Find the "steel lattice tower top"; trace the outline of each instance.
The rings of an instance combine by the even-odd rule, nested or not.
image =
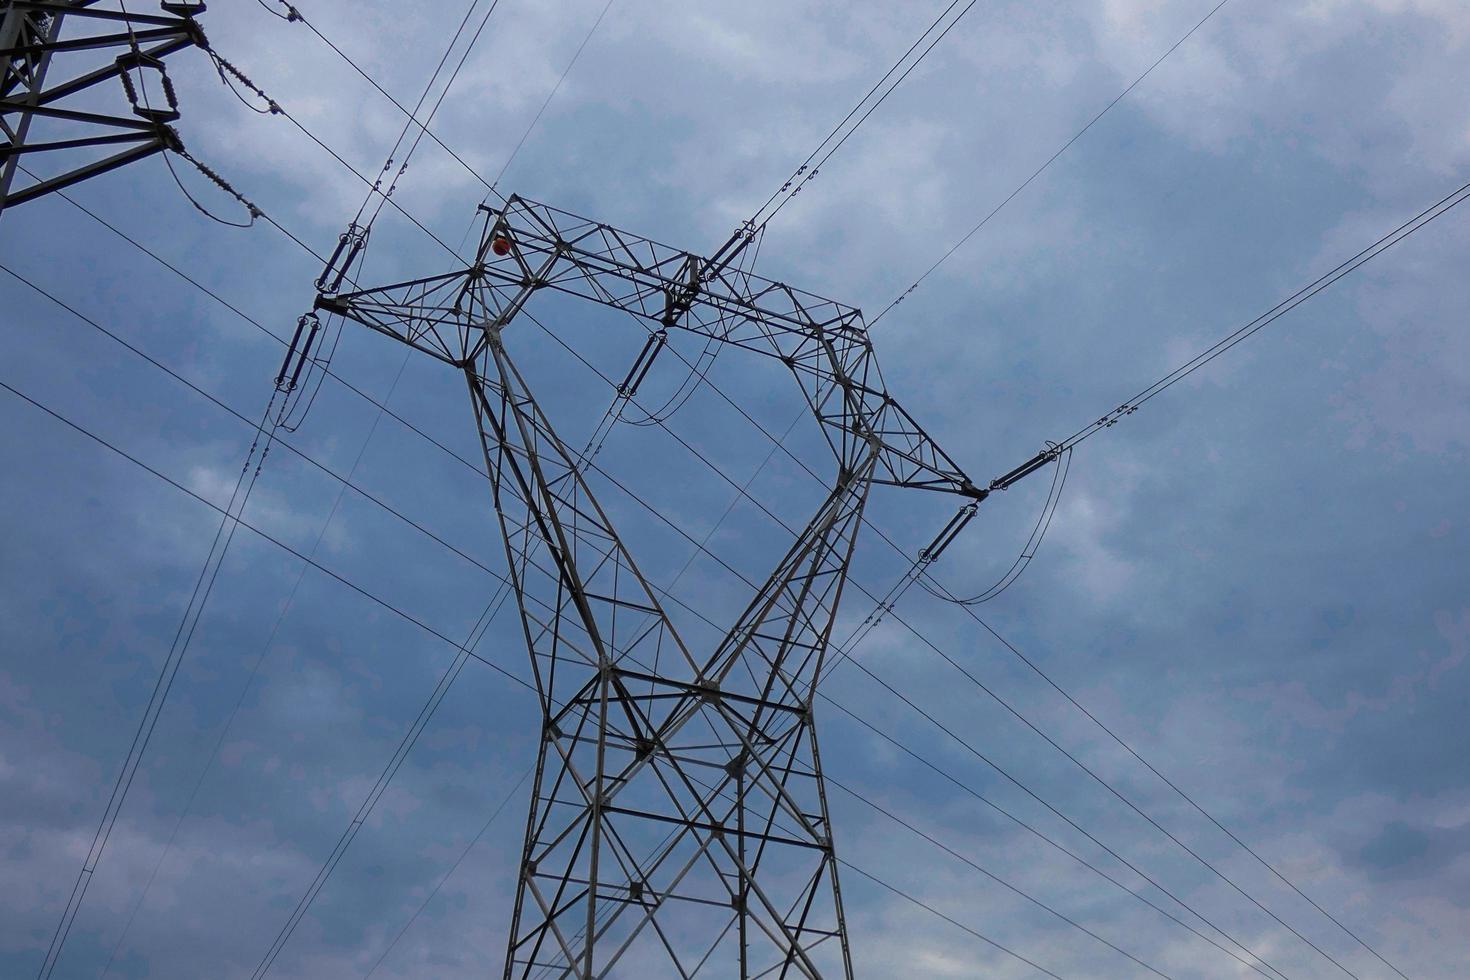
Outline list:
[[[356,321],[459,369],[467,382],[541,708],[542,730],[506,961],[506,977],[603,977],[620,967],[630,975],[851,977],[852,969],[812,706],[869,489],[876,484],[946,492],[977,500],[986,496],[885,390],[859,310],[557,209],[515,197],[488,213],[473,264],[442,275],[317,298],[316,308]],[[540,290],[558,291],[633,314],[648,325],[649,339],[625,382],[635,387],[670,330],[682,330],[779,360],[793,375],[836,460],[831,485],[815,512],[713,650],[687,646],[584,479],[582,459],[559,438],[513,359],[504,330]]]

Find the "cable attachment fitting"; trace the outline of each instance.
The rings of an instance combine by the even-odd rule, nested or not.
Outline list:
[[[1063,450],[1060,445],[1049,443],[1047,448],[1040,452],[1024,463],[990,482],[989,491],[1005,490],[1018,481],[1040,469],[1057,458]]]
[[[275,381],[276,391],[286,394],[293,392],[297,387],[306,364],[309,362],[312,349],[320,332],[321,324],[316,312],[310,312],[299,317],[295,331]]]
[[[367,242],[369,230],[352,221],[346,231],[339,236],[337,245],[327,262],[322,273],[314,284],[320,294],[333,295],[339,292],[345,277]]]
[[[926,566],[936,561],[974,516],[978,508],[978,501],[961,507],[930,543],[918,552],[916,559],[919,565]]]
[[[1110,428],[1123,418],[1137,411],[1138,405],[1124,403],[1097,420],[1094,425],[1099,428]]]
[[[130,104],[133,114],[144,120],[160,125],[178,120],[180,116],[176,93],[166,71],[163,60],[134,49],[115,58],[118,75]],[[131,75],[132,70],[137,70],[140,81],[146,86],[145,69],[154,69],[159,77],[160,86],[166,102],[167,108],[154,108],[144,99],[140,101],[139,94]]]
[[[680,275],[684,282],[680,289],[668,289],[664,290],[665,306],[662,321],[667,328],[673,326],[689,311],[700,291],[702,281],[703,263],[696,255],[685,254]]]
[[[619,396],[632,399],[649,372],[658,354],[666,344],[668,335],[666,330],[660,330],[649,335],[643,347],[623,380],[616,389]]]

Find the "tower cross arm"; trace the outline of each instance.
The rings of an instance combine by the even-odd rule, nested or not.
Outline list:
[[[644,323],[652,342],[629,379],[640,381],[667,331],[678,330],[780,360],[796,377],[821,430],[843,467],[854,468],[867,453],[876,450],[875,483],[953,493],[978,501],[987,495],[886,390],[859,309],[571,213],[512,195],[500,209],[487,209],[483,232],[473,263],[455,272],[372,289],[318,297],[317,308],[347,317],[459,367],[473,362],[535,292],[549,288],[631,314]]]
[[[844,465],[854,464],[871,445],[879,450],[874,482],[955,493],[976,500],[987,495],[884,388],[860,309],[788,285],[543,204],[512,196],[501,210],[490,213],[479,254],[482,262],[504,249],[518,272],[545,261],[550,274],[539,284],[628,312],[662,329],[679,329],[781,360],[796,375],[823,430]],[[492,278],[505,263],[490,263],[488,273]]]

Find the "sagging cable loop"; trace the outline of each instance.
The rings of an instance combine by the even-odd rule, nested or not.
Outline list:
[[[229,221],[211,213],[192,196],[174,173],[174,178],[190,203],[203,215],[221,224],[239,228],[251,228],[257,219],[264,216],[264,212],[238,191],[226,180],[208,166],[188,152],[176,135],[171,132],[172,139],[168,149],[190,163],[204,176],[220,189],[244,206],[249,216],[248,221],[242,223]],[[173,169],[170,164],[169,169],[172,174]]]
[[[988,588],[970,597],[960,598],[939,590],[921,579],[919,584],[933,597],[956,605],[971,606],[987,602],[997,597],[1012,585],[1026,569],[1035,556],[1056,512],[1070,467],[1071,449],[1048,443],[1048,448],[1017,468],[991,482],[990,487],[996,490],[1003,490],[1054,460],[1057,464],[1044,506],[1022,550],[1004,574]],[[954,533],[942,543],[947,546]]]

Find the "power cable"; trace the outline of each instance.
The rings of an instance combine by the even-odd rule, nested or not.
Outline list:
[[[242,421],[249,424],[249,420],[237,412],[235,412],[222,402],[202,389],[188,381],[144,352],[123,340],[114,333],[108,330],[96,322],[86,317],[51,294],[38,289],[43,295],[82,320],[100,331],[135,354],[141,357],[149,363],[163,371],[175,380],[183,384],[209,400],[218,406],[233,414]],[[348,480],[345,480],[328,469],[309,457],[297,450],[287,442],[282,441],[278,443],[291,451],[295,453],[308,462],[316,466],[333,478],[343,483],[345,487],[350,487],[398,518],[424,533],[437,543],[454,552],[477,566],[502,583],[503,587],[505,584],[505,580],[499,576],[485,565],[466,555],[453,546],[427,531],[409,518],[385,504],[381,501],[357,487]],[[626,493],[628,493],[642,506],[650,510],[650,512],[661,518],[683,536],[692,542],[694,539],[671,522],[670,522],[660,514],[645,501],[640,497],[630,491],[609,474],[594,465],[594,468],[606,478],[610,479],[613,483]],[[726,568],[752,588],[756,587],[755,584],[735,570],[712,552],[705,548],[702,542],[698,543],[699,548],[709,554],[718,561]],[[713,622],[707,617],[695,610],[689,607],[666,589],[659,589],[659,591],[667,596],[672,600],[687,609],[713,627]],[[390,763],[390,767],[386,774],[385,778],[390,779],[393,772],[396,772],[396,767]],[[339,860],[340,858],[341,848],[333,852]],[[431,703],[425,710],[433,708],[434,700],[431,696]],[[682,577],[683,572],[682,570],[673,583],[676,585],[679,577]],[[851,640],[846,647],[851,649]],[[26,281],[33,288],[37,288],[32,284]],[[1152,903],[1146,903],[1155,908],[1158,906],[1152,906]],[[686,562],[685,569],[690,565]],[[422,731],[421,725],[417,731]],[[545,329],[544,325],[538,325]],[[307,556],[309,560],[313,556]],[[436,689],[436,694],[438,693],[438,689]],[[844,707],[842,710],[847,711]],[[524,681],[520,682],[524,685]],[[1147,875],[1143,876],[1147,879]],[[760,502],[756,501],[757,505]],[[774,515],[771,515],[775,520]],[[1207,939],[1209,937],[1202,937]]]
[[[259,527],[242,519],[233,521],[289,555],[301,560],[357,594],[457,650],[463,647],[447,635],[315,560]],[[0,379],[0,387],[139,468],[167,483],[185,495],[223,516],[229,515],[225,509],[102,437],[4,381]],[[471,657],[510,680],[534,692],[531,684],[497,664],[471,652]]]
[[[1068,925],[1128,959],[1152,974],[1170,980],[1169,975],[1113,943],[1059,910],[1024,891],[1013,883],[993,872],[947,845],[909,821],[901,817],[827,773],[824,777],[826,783],[835,787],[969,867]]]
[[[281,0],[282,5],[286,7],[288,13],[281,13],[272,9],[262,0],[257,0],[258,4],[273,16],[288,22],[300,22],[305,26],[375,89],[414,123],[419,125],[427,136],[443,149],[473,177],[489,190],[492,185],[480,176],[479,172],[439,137],[426,122],[420,122],[416,116],[416,110],[410,110],[389,92],[371,75],[320,30],[295,7]]]
[[[62,191],[57,191],[59,197],[142,253],[233,314],[243,322],[284,348],[289,348],[290,341],[272,330],[162,256]],[[380,410],[412,433],[481,476],[485,476],[482,469],[430,434],[395,412],[348,380],[328,369],[323,374],[371,406]]]
[[[1045,502],[1036,522],[1020,553],[1000,579],[981,592],[967,598],[956,598],[947,594],[942,594],[920,576],[918,583],[930,595],[943,601],[964,605],[977,605],[993,600],[1007,590],[1025,571],[1036,554],[1057,510],[1070,466],[1072,449],[1068,449],[1055,457],[1052,482]]]
[[[499,184],[545,113],[606,16],[614,0],[607,0],[558,78],[556,82],[524,129],[512,150],[492,181],[487,186],[487,192],[481,201],[481,208],[487,204],[491,196],[503,198],[497,189]],[[472,216],[459,246],[463,248],[475,224],[475,220]]]
[[[271,409],[269,404],[261,423],[257,426],[240,473],[197,577],[190,597],[133,738],[123,765],[116,779],[103,815],[42,964],[38,977],[47,980],[54,971],[91,882],[151,740],[183,659],[218,577],[219,571],[272,444],[271,434],[265,433],[265,447],[260,446],[263,427]],[[15,276],[7,267],[0,267]]]
[[[941,912],[927,903],[907,893],[871,872],[865,870],[839,857],[833,857],[836,863],[845,867],[934,916],[941,919],[1001,952],[1056,980],[1065,980],[1062,977],[1009,947]],[[687,777],[691,783],[713,794],[712,798],[732,802],[728,789],[714,787],[692,774]],[[777,828],[790,833],[785,820],[773,816],[772,823]]]
[[[401,764],[403,754],[401,753],[395,757],[395,763],[386,775],[386,778],[380,780],[380,786],[386,786],[386,779],[391,777],[392,773],[396,771],[397,765]],[[345,845],[342,845],[334,850],[334,857],[340,857],[340,855],[345,849]],[[361,825],[361,821],[365,816],[365,814],[361,814],[358,819],[354,821],[353,828],[359,827]],[[440,688],[436,689],[436,693],[442,697],[442,693],[446,689],[446,685],[441,682]],[[437,706],[437,702],[431,700],[431,705],[428,709],[428,714],[432,714],[433,707]],[[460,660],[455,667],[462,666],[463,660],[463,653]],[[293,919],[293,922],[299,922],[300,918],[299,915]],[[324,880],[324,876],[319,878],[318,885]],[[178,380],[177,375],[170,371],[169,373]],[[313,890],[312,894],[314,895],[319,889],[319,887]],[[422,726],[418,726],[416,730],[422,730]],[[110,336],[114,336],[114,340],[118,338],[108,332]],[[198,391],[197,387],[190,385],[190,387],[194,387],[196,391]],[[137,353],[136,348],[129,348],[132,349]],[[76,311],[72,310],[71,312],[75,313]],[[152,362],[156,364],[158,362]],[[377,797],[373,797],[374,800]]]
[[[1230,830],[1173,781],[1166,776],[1091,712],[1057,684],[1029,658],[1025,657],[1015,646],[965,605],[966,611],[989,633],[1105,733],[1181,798],[1290,889],[1381,962],[1406,980],[1410,980],[1403,972],[1334,915],[1309,896],[1247,843]]]
[[[386,156],[384,165],[378,178],[380,183],[392,166],[394,158],[411,128],[416,124],[420,127],[420,137],[425,132],[439,106],[453,81],[452,76],[427,120],[420,122],[417,116],[454,49],[479,4],[479,0],[471,0],[461,20],[429,78],[412,111],[407,112],[407,118],[396,140]],[[378,191],[377,184],[368,194],[354,219],[354,223],[361,218],[374,193]],[[489,12],[493,13],[495,4],[493,1]],[[391,195],[391,189],[384,197]],[[405,169],[408,161],[404,160]],[[474,46],[472,41],[470,47]]]
[[[1470,198],[1470,183],[1466,183],[1427,207],[1252,320],[1154,382],[1131,399],[1081,429],[1057,446],[1066,451],[1135,412],[1140,406],[1394,246]],[[1114,732],[966,605],[967,613],[1048,684],[1212,824],[1351,939],[1402,978],[1408,980],[1407,975],[1358,934],[1311,897],[1144,758]]]
[[[907,706],[914,710],[948,735],[966,747],[971,753],[1056,815],[1146,881],[1235,945],[1270,968],[1279,976],[1285,976],[1247,947],[1231,936],[1165,886],[1080,825],[1034,792],[1009,773],[973,747],[910,699],[851,658],[855,647],[868,633],[861,625],[845,640],[835,646],[838,653],[837,663],[848,660],[871,677]],[[695,543],[693,537],[677,525],[657,508],[650,504],[611,474],[593,462],[590,467],[610,483],[686,540]],[[750,588],[759,588],[758,584],[754,582],[700,543],[696,543],[696,548],[703,552]],[[697,616],[709,625],[718,629],[710,619],[676,597],[661,590],[659,591],[681,607]],[[838,704],[819,688],[816,695],[857,718],[850,710]],[[780,525],[780,519],[773,514],[758,500],[747,498]],[[871,598],[871,594],[860,583],[854,582],[854,586]],[[1238,957],[1234,957],[1249,966],[1253,965]],[[1232,952],[1210,941],[1227,953]],[[790,533],[796,533],[793,528]]]
[[[1206,15],[1168,49],[1025,180],[1015,188],[906,290],[886,307],[866,326],[871,331],[886,314],[918,288],[925,279],[984,227],[994,217],[1084,135],[1220,10],[1230,0],[1220,0]],[[1017,577],[1028,566],[1035,547],[1025,547],[1008,573],[995,587],[1003,591],[1015,579],[1005,580],[1013,571]],[[896,65],[869,92],[829,136],[829,141],[895,70]],[[803,169],[820,150],[820,146],[808,158],[793,176],[793,180],[803,173]],[[927,31],[910,48],[900,60],[899,65],[907,58],[929,32]],[[787,430],[788,434],[803,416],[804,412],[798,414]],[[941,15],[941,18],[954,8],[952,3]],[[785,190],[793,181],[789,180],[781,190]],[[774,196],[766,202],[767,206],[775,200]],[[987,590],[980,595],[987,595],[992,590]],[[780,442],[784,446],[785,435]]]
[[[266,102],[271,113],[281,115],[294,125],[300,132],[326,152],[370,189],[374,187],[375,181],[361,172],[330,146],[318,137],[277,101],[273,99],[212,47],[205,49],[215,61],[218,68],[239,80],[246,88]],[[400,213],[458,261],[465,261],[459,253],[408,211],[392,199],[387,199],[387,203]],[[325,264],[328,260],[267,216],[267,220],[317,259]]]
[[[449,91],[455,82],[494,12],[498,6],[499,0],[491,0],[484,16],[465,48],[460,58],[406,154],[387,191],[383,193],[374,213],[368,224],[369,229],[385,203],[396,188],[398,181],[407,169],[409,160],[418,147]],[[415,120],[411,113],[410,118],[405,124],[401,140]],[[467,20],[480,0],[472,0],[471,6],[466,15]],[[396,143],[394,150],[390,152],[389,160],[385,170],[392,165],[392,155],[397,149]],[[453,40],[446,52],[446,60],[453,47]],[[431,77],[430,85],[425,89],[425,97],[434,82]],[[439,74],[436,68],[435,78]]]
[[[508,157],[492,181],[489,189],[490,193],[496,193],[496,187],[518,155],[530,135],[557,94],[590,41],[598,29],[615,0],[607,0],[550,91],[528,124]]]
[[[1301,291],[1285,303],[1282,304],[1271,313],[1270,318],[1256,324],[1251,331],[1258,330],[1267,323],[1298,305],[1338,279],[1356,269],[1366,262],[1402,239],[1446,211],[1462,202],[1464,198],[1464,191],[1470,189],[1470,185],[1467,185],[1410,221],[1401,226],[1392,233],[1359,254],[1311,286]],[[1208,353],[1207,357],[1188,367],[1184,373],[1187,374],[1220,353],[1249,334],[1235,337],[1228,345]],[[1185,374],[1179,374],[1161,386],[1156,386],[1160,390],[1182,377]],[[1085,428],[1080,438],[1085,438],[1097,430],[1093,427],[1090,432]],[[1362,944],[1362,940],[1354,936],[1357,941]],[[1381,959],[1381,954],[1373,953]],[[1139,399],[1138,403],[1147,399]]]
[[[390,199],[396,187],[398,180],[406,170],[410,159],[422,139],[424,133],[443,102],[454,82],[458,76],[475,44],[498,4],[498,0],[492,0],[486,13],[475,33],[466,47],[458,63],[455,67],[444,87],[441,91],[422,128],[405,155],[397,171],[394,175],[386,191],[381,190],[380,185],[381,178],[372,185],[359,210],[357,218],[361,218],[364,210],[370,202],[372,197],[375,193],[380,195],[380,200],[365,228],[361,230],[361,235],[365,239],[378,215],[381,211],[384,203]],[[185,808],[179,815],[169,839],[169,841],[154,868],[143,891],[140,895],[130,914],[122,936],[114,947],[112,956],[115,957],[117,952],[126,936],[127,930],[130,926],[136,913],[146,896],[156,876],[158,871],[167,855],[174,839],[197,794],[199,789],[213,762],[216,754],[236,716],[240,705],[255,675],[253,670],[238,701],[227,720],[225,728],[215,746],[215,751],[210,756],[194,787],[193,791]],[[479,4],[479,0],[472,0],[459,26],[434,71],[414,111],[409,113],[410,121],[405,124],[393,146],[390,150],[387,162],[384,164],[383,173],[386,174],[393,164],[393,158],[397,153],[407,135],[411,124],[416,121],[415,114],[427,98],[452,51],[474,11]],[[216,54],[206,44],[206,49],[214,58],[222,80],[229,84],[226,75],[226,71],[266,100],[272,112],[281,111],[292,121],[297,122],[289,113],[285,113],[256,86],[250,80],[221,57]],[[285,938],[289,938],[289,930],[294,930],[295,924],[299,920],[299,916],[291,921],[283,936],[267,955],[267,958],[258,969],[258,975],[263,975],[273,961],[280,948],[284,945]],[[383,410],[380,411],[358,456],[357,461],[352,468],[354,474],[370,441],[372,436],[381,420]],[[455,666],[451,671],[446,673],[445,678],[451,678],[457,675],[468,655],[468,651],[462,648],[455,662]],[[338,495],[332,509],[332,515],[334,516],[342,498],[342,494],[345,493],[347,484],[345,482],[339,490]],[[438,701],[433,701],[425,714],[421,714],[421,719],[425,724],[428,718],[437,707]],[[275,627],[271,630],[271,637],[273,638],[285,613],[284,608],[277,618]],[[444,679],[441,679],[441,684],[437,695],[442,699],[443,694],[448,690]],[[305,565],[302,570],[292,591],[293,598],[305,572]],[[216,176],[212,178],[224,188],[233,192],[231,188]],[[265,654],[264,650],[257,660],[255,666],[257,670]],[[407,365],[407,355],[405,355],[404,361],[399,371],[399,377],[401,377],[403,367]],[[205,174],[213,176],[208,169],[196,163]],[[252,222],[258,210],[251,204]],[[104,970],[104,976],[113,961],[111,956]],[[300,123],[295,124],[310,137],[311,135]],[[204,209],[195,202],[195,206],[200,209],[202,213],[209,214]],[[330,263],[326,263],[329,271],[323,274],[324,279],[330,272]],[[352,228],[356,228],[357,219],[354,219]],[[270,649],[270,641],[267,640],[266,650]],[[278,426],[285,421],[280,418],[277,422]],[[313,558],[317,549],[314,545],[312,552]],[[472,629],[471,636],[467,642],[472,641],[474,632]],[[331,152],[320,140],[315,140]],[[376,796],[370,796],[370,800],[375,802]],[[326,526],[322,532],[323,537],[326,532]],[[171,163],[169,169],[172,174],[173,170]],[[275,397],[273,394],[271,399],[274,404]],[[344,162],[340,156],[338,156],[339,161]],[[330,524],[331,519],[330,515],[327,523]],[[143,96],[146,100],[146,90]],[[404,214],[408,213],[399,208]],[[314,897],[315,892],[309,893]],[[229,85],[233,92],[233,85]],[[178,180],[176,173],[174,180]],[[320,544],[320,535],[317,543]],[[400,756],[398,764],[402,761]],[[393,386],[397,385],[396,379]],[[181,182],[179,187],[183,189]],[[351,262],[350,256],[347,262]],[[488,628],[488,620],[485,624]],[[391,390],[388,396],[391,397]],[[295,236],[290,236],[295,240]],[[329,368],[329,363],[325,366]],[[314,393],[312,398],[314,402]],[[412,737],[416,738],[416,734]]]
[[[213,510],[225,514],[225,510],[119,447],[4,381],[0,379],[0,387],[71,429],[84,436]],[[245,527],[279,548],[304,561],[372,601],[447,643],[463,649],[447,636],[335,573],[248,522],[239,519],[236,524]],[[1024,957],[925,905],[909,895],[905,897],[997,948],[1031,965],[1036,965]],[[896,892],[895,888],[875,876],[844,861],[844,865],[852,868],[855,872]],[[1057,976],[1037,966],[1050,976]],[[525,682],[514,678],[525,686]]]
[[[54,972],[80,908],[143,759],[181,665],[218,578],[218,574],[273,443],[275,432],[266,433],[262,427],[273,409],[275,398],[273,394],[253,437],[222,520],[214,536],[128,752],[114,785],[99,826],[73,887],[38,974],[39,980],[48,980]],[[223,188],[235,193],[222,179],[190,156],[191,161]],[[126,23],[133,55],[140,57],[130,21]],[[4,271],[29,286],[35,287],[5,266]],[[260,211],[246,201],[251,213],[251,223]],[[208,216],[213,216],[190,197],[195,207]],[[165,89],[172,103],[173,97],[165,78]],[[142,95],[146,107],[148,98],[145,84]]]
[[[1008,704],[946,654],[915,630],[915,634],[925,641],[933,650],[1009,711],[1090,776],[1096,780],[1162,834],[1284,928],[1355,980],[1357,976],[1339,961],[1242,888],[1196,851],[1159,823],[1110,784],[1105,781]],[[922,561],[916,561],[900,582],[875,608],[875,613],[885,610],[891,614],[893,604],[897,601],[899,590],[920,577],[924,567]],[[610,378],[602,374],[584,358],[527,312],[527,317],[550,337],[585,365],[595,372],[606,383],[613,384]],[[737,485],[716,466],[677,434],[664,427],[666,431],[715,472],[732,485]],[[775,438],[726,395],[725,400],[730,403],[769,438]],[[764,512],[789,532],[794,534],[795,530],[786,525],[775,515],[750,497]],[[828,671],[830,675],[849,655],[842,651]],[[871,616],[865,623],[869,628],[876,625],[877,620]],[[713,391],[720,393],[718,386],[710,385]],[[858,588],[873,598],[859,583]]]
[[[809,154],[778,190],[770,196],[742,227],[752,232],[763,227],[818,174],[820,168],[850,137],[927,56],[933,49],[974,6],[977,0],[968,0],[957,14],[952,14],[963,0],[951,0],[901,56],[848,113]],[[930,43],[909,63],[910,57],[928,38]],[[903,72],[883,91],[885,84],[901,67]]]
[[[494,614],[499,608],[492,599],[470,630],[452,662],[441,675],[430,697],[400,741],[386,768],[360,804],[347,828],[343,831],[328,858],[309,885],[252,975],[253,980],[265,977],[320,893],[377,804],[435,713],[490,625]]]
[[[476,633],[481,637],[509,591],[509,582],[499,574],[356,485],[351,479],[368,445],[366,439],[349,476],[343,478],[287,442],[276,442],[340,483],[340,490],[332,511],[334,515],[346,490],[351,489],[427,536],[436,543],[460,556],[496,579],[502,586],[501,591],[487,605],[453,663],[446,670],[415,723],[405,735],[402,743],[364,804],[364,810],[351,824],[343,842],[336,848],[299,912],[292,919],[275,949],[276,954],[306,911],[365,819],[371,811],[431,718],[478,641]],[[163,852],[156,862],[142,893],[136,901],[104,971],[104,976],[120,949],[133,920],[169,851],[184,818],[190,810],[205,777],[227,735],[263,657],[282,621],[286,611],[284,607],[278,615],[262,653],[257,659],[245,686],[214,745],[214,749],[195,783],[187,804],[179,815]],[[0,268],[54,303],[182,384],[256,430],[258,434],[269,434],[263,423],[255,424],[219,399],[186,379],[101,324],[84,315],[55,296],[0,264]],[[317,547],[314,546],[302,573],[308,565],[313,565]],[[293,598],[302,581],[299,576],[291,594]],[[325,525],[317,539],[318,547],[327,530]],[[381,410],[373,425],[374,431],[385,410]]]
[[[43,288],[1,263],[0,270],[10,275],[87,325],[98,331],[185,387],[191,390],[252,429],[257,437],[269,435],[270,427],[253,421],[215,395],[192,382],[94,319],[87,316]],[[393,507],[388,503],[304,452],[287,440],[277,437],[271,444],[291,453],[326,476],[408,525],[435,543],[482,571],[493,576],[503,585],[507,581],[486,564]]]
[[[1129,94],[1182,45],[1210,20],[1230,0],[1220,0],[1207,13],[1110,102],[1004,198],[897,297],[867,324],[870,330],[909,295],[916,291],[926,279],[987,225],[992,219]]]
[[[1057,444],[1063,450],[1074,447],[1098,432],[1115,424],[1150,400],[1278,319],[1462,203],[1470,196],[1470,183],[1466,183],[1412,217],[1257,317],[1182,364],[1120,405]]]
[[[1060,852],[1116,888],[1207,943],[1263,976],[1271,976],[1256,963],[1246,959],[1133,889],[1094,864],[985,796],[947,770],[915,751],[904,741],[880,729],[825,692],[819,690],[817,696],[843,713],[872,733],[952,784],[960,790],[991,809],[1050,847]],[[1109,850],[1106,845],[1098,846],[1132,871],[1129,863]],[[1148,876],[1137,872],[1146,883],[1154,884]],[[1168,897],[1175,898],[1170,892],[1156,885]],[[1203,919],[1210,928],[1219,929]]]
[[[256,2],[274,16],[284,21],[301,23],[392,104],[421,127],[422,131],[457,162],[490,193],[495,193],[498,184],[563,84],[607,14],[614,0],[607,0],[561,73],[551,91],[543,101],[493,180],[488,181],[457,152],[434,133],[427,122],[418,122],[415,110],[408,109],[355,60],[325,34],[296,7],[282,0],[277,0],[287,10],[283,13],[273,10],[262,0]]]
[[[943,920],[992,947],[1024,963],[1043,974],[1056,980],[1065,980],[1062,977],[1025,956],[957,920],[911,894],[906,892],[843,858],[838,857],[834,860],[840,865],[887,890],[911,904]]]
[[[1248,892],[1223,871],[1144,810],[1074,754],[1062,746],[986,685],[976,676],[895,613],[889,615],[907,629],[926,646],[937,654],[981,691],[1010,713],[1088,776],[1172,843],[1275,922],[1354,980],[1361,980],[1351,970]],[[869,668],[849,656],[845,660],[874,680],[879,679]]]
[[[453,876],[469,853],[479,842],[503,810],[534,770],[534,766],[526,769],[492,812],[476,834],[468,842],[447,870],[378,957],[362,980],[369,980],[426,909],[449,879]]]
[[[797,531],[786,523],[760,501],[747,493],[706,456],[696,448],[666,426],[661,426],[665,431],[708,468],[726,482],[740,489],[741,494],[770,519],[792,535],[796,535]],[[1052,746],[1063,753],[1077,765],[1082,766],[1082,763],[1043,733],[1032,723],[972,675],[960,668],[957,663],[909,624],[894,614],[895,618],[918,636],[937,654],[964,673],[986,693],[1003,705],[1009,711],[1043,737]],[[669,526],[692,543],[694,539],[671,521],[656,508],[642,500],[642,498],[631,490],[624,484],[594,462],[590,462],[590,467],[631,498],[635,503],[639,503],[654,516]],[[851,653],[856,644],[871,631],[872,626],[877,624],[871,613],[869,618],[864,621],[844,643],[839,645],[837,649],[837,656],[827,672],[828,677],[846,660],[851,660]],[[612,380],[603,374],[574,349],[569,346],[526,310],[521,310],[523,314],[535,325],[587,367],[599,376],[606,384],[613,385]],[[1214,928],[1233,943],[1263,963],[1267,962],[1211,923],[1203,916],[1161,885],[1146,875],[1130,863],[1129,868],[1134,870],[1172,898],[1182,906]],[[895,593],[906,583],[911,584],[916,576],[906,574],[888,595],[876,602],[875,611],[885,610],[892,614],[892,607],[898,597]],[[706,551],[713,559],[739,578],[747,585],[753,588],[758,588],[758,586],[714,554]],[[871,599],[877,598],[861,583],[855,581],[851,583],[861,592]],[[877,680],[876,676],[871,673],[867,668],[853,660],[854,665]],[[1067,820],[1080,832],[1087,833],[1073,821]],[[1211,866],[1211,870],[1229,882],[1230,880]],[[903,700],[917,710],[917,706],[907,699]],[[1249,899],[1251,897],[1238,887],[1234,887]],[[1088,833],[1088,837],[1101,845],[1100,841]],[[1162,828],[1151,820],[1156,829],[1164,832]],[[1127,802],[1128,801],[1114,790],[1115,795]],[[896,689],[892,689],[892,693],[901,698]],[[914,568],[922,568],[921,564],[915,563]],[[1115,851],[1108,851],[1123,860]],[[985,759],[986,763],[995,766],[989,760]],[[1183,843],[1175,839],[1180,846],[1184,847]],[[717,386],[712,386],[712,390],[718,391]],[[1060,816],[1060,812],[1053,809]],[[1263,911],[1270,912],[1262,907]],[[1274,971],[1281,975],[1280,971]],[[1146,814],[1142,814],[1148,819]],[[1202,860],[1196,855],[1197,859]]]
[[[135,900],[101,975],[104,979],[121,951],[138,912],[142,907],[163,865],[173,848],[174,843],[186,817],[191,813],[200,791],[233,727],[260,669],[273,646],[288,612],[292,609],[309,567],[302,565],[284,603],[280,607],[265,641],[252,663],[250,670],[220,730],[164,845],[152,868],[143,888]],[[334,501],[309,553],[310,557],[315,558],[349,489],[365,455],[372,437],[384,417],[381,410],[375,418],[345,478],[341,480]],[[390,400],[400,381],[408,361],[405,357],[384,399]],[[122,340],[98,325],[98,329],[134,350]],[[180,378],[182,382],[195,390],[199,389]],[[217,404],[223,403],[200,391]],[[437,540],[437,536],[424,530],[430,537]],[[161,368],[171,375],[178,377],[166,368]]]

